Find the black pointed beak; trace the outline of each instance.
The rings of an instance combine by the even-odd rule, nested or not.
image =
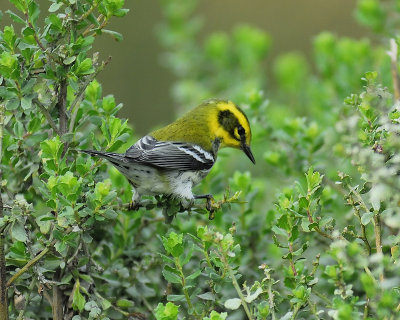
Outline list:
[[[245,143],[243,143],[241,147],[241,148],[243,151],[254,164],[256,164],[256,162],[249,145],[248,145]]]

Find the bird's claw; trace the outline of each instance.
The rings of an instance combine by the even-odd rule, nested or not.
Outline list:
[[[140,202],[133,202],[133,201],[129,203],[128,207],[128,211],[136,211],[141,207]]]
[[[212,195],[208,195],[206,199],[206,208],[208,212],[209,210],[209,220],[213,220],[215,216],[215,201]]]

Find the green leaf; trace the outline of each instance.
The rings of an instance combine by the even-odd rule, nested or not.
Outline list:
[[[155,310],[155,314],[156,320],[177,320],[178,318],[179,307],[172,303],[173,302],[168,302],[165,306],[161,303],[159,303]]]
[[[7,10],[6,12],[14,22],[19,23],[21,24],[26,25],[26,21],[10,10]]]
[[[79,280],[76,280],[76,281],[73,292],[73,297],[72,306],[74,310],[78,310],[81,311],[84,309],[86,302],[85,298],[80,292],[80,284]]]
[[[197,295],[198,298],[203,300],[214,301],[215,301],[215,297],[213,293],[211,292],[205,292],[205,293]]]
[[[26,11],[25,10],[25,0],[8,0],[13,4],[14,4],[17,9],[22,12]]]
[[[172,272],[168,271],[164,269],[162,272],[163,275],[166,280],[171,283],[181,284],[182,282],[180,276]]]
[[[8,100],[6,104],[6,109],[10,111],[15,110],[20,106],[20,100],[17,98],[13,98],[9,100]]]
[[[238,298],[233,298],[225,301],[224,306],[226,308],[232,310],[237,310],[241,305],[241,300]]]
[[[103,28],[102,32],[105,33],[109,35],[115,40],[119,42],[121,42],[123,39],[123,35],[120,33],[115,31],[104,29]]]
[[[33,25],[35,25],[40,13],[40,9],[38,3],[37,5],[36,1],[30,1],[28,8],[28,12],[30,17],[30,19]],[[24,11],[23,9],[22,11]]]
[[[43,159],[47,158],[54,159],[59,159],[63,150],[63,144],[58,136],[54,137],[54,138],[47,140],[44,141],[40,144],[42,152],[42,157]]]
[[[323,175],[321,176],[319,172],[314,172],[312,167],[310,167],[308,171],[305,175],[306,175],[307,184],[308,194],[313,194],[319,188],[322,181]]]
[[[105,180],[105,181],[97,183],[95,189],[95,199],[101,203],[102,203],[104,198],[110,193],[111,185],[111,180],[109,179]]]
[[[11,234],[12,238],[18,241],[25,242],[28,240],[27,235],[23,225],[19,222],[16,221],[13,225],[11,229]]]
[[[271,229],[273,232],[279,235],[286,236],[287,238],[288,234],[287,231],[276,226],[273,226]]]
[[[179,301],[185,301],[185,295],[168,295],[167,298],[168,301],[176,302]]]
[[[31,108],[32,106],[32,97],[24,96],[23,98],[22,96],[21,103],[21,107],[25,110],[27,110]]]
[[[361,217],[361,222],[364,226],[368,224],[371,220],[374,215],[374,212],[365,212]]]
[[[14,55],[7,51],[3,51],[0,55],[0,74],[8,78],[15,78],[15,72],[18,66],[18,60],[16,55]]]
[[[75,71],[75,74],[78,76],[86,75],[90,74],[94,72],[94,70],[92,66],[92,60],[89,58],[87,58],[85,59],[77,65],[77,67]]]
[[[217,311],[213,310],[211,312],[209,317],[204,317],[203,320],[225,320],[227,318],[227,314],[226,312],[218,313]]]
[[[131,301],[126,299],[118,299],[116,303],[118,307],[125,308],[129,308],[134,306],[134,302]]]
[[[360,277],[361,282],[364,289],[368,297],[369,298],[373,298],[375,295],[377,291],[377,281],[373,278],[372,274],[362,273]]]
[[[55,2],[49,7],[48,11],[51,12],[55,12],[57,11],[62,7],[63,3],[61,2]]]
[[[65,65],[69,65],[73,63],[76,59],[76,56],[70,56],[72,57],[68,57],[63,60],[63,62]]]
[[[106,112],[110,112],[114,109],[116,105],[114,96],[112,95],[108,95],[104,97],[102,101],[102,107]]]
[[[301,197],[300,196],[299,201],[300,208],[308,208],[309,202],[306,198],[307,197]]]
[[[101,303],[103,310],[105,310],[109,309],[112,305],[112,304],[109,300],[105,299],[103,299],[102,298]]]
[[[177,234],[174,232],[168,233],[168,237],[162,237],[162,241],[165,249],[168,253],[175,257],[179,257],[183,252],[184,251],[183,244],[183,234]]]
[[[196,271],[184,279],[186,279],[188,281],[196,279],[201,273],[201,270],[196,270]]]
[[[16,37],[13,26],[12,25],[10,26],[6,26],[4,27],[3,36],[2,34],[4,42],[6,43],[9,48],[13,50],[15,44],[16,38]]]
[[[255,299],[257,299],[260,294],[264,292],[263,291],[262,288],[259,287],[254,293],[250,294],[245,297],[245,301],[248,303],[252,303]]]
[[[51,23],[54,28],[60,31],[62,30],[62,19],[61,19],[55,14],[50,14],[47,18],[50,23]],[[65,61],[64,63],[66,64]]]

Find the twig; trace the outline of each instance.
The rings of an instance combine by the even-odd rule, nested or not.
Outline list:
[[[181,282],[182,289],[188,306],[189,308],[189,312],[192,313],[193,316],[198,316],[197,312],[196,311],[190,298],[190,296],[187,288],[186,287],[186,282],[182,267],[181,265],[178,257],[175,257],[175,266],[177,267],[180,274]]]
[[[302,303],[297,303],[295,306],[292,316],[290,319],[293,320],[296,318],[297,314],[300,309],[302,305]]]
[[[9,320],[8,313],[7,291],[6,276],[5,251],[5,240],[4,229],[0,234],[0,320]],[[1,164],[3,152],[2,148],[3,138],[3,134],[4,116],[5,106],[3,102],[0,105],[0,162]],[[3,204],[1,192],[1,187],[0,188],[0,218],[3,217]],[[0,170],[0,186],[1,186],[2,174],[1,167]]]
[[[99,5],[100,1],[98,1],[90,7],[88,11],[83,14],[79,19],[78,17],[78,21],[82,21],[88,17],[94,10],[98,5]]]
[[[332,304],[332,301],[324,295],[323,294],[319,292],[314,289],[313,291],[312,289],[312,293],[314,294],[326,303],[326,307],[329,308],[331,308]]]
[[[154,308],[153,308],[145,297],[142,297],[143,302],[146,307],[149,311],[150,312],[151,312],[155,319],[156,316],[154,310]]]
[[[105,15],[101,14],[97,17],[97,22],[100,22],[101,19],[104,18],[104,20],[100,26],[97,29],[101,30],[106,25],[108,21],[104,16]],[[91,24],[83,31],[82,36],[85,37],[86,37],[95,25],[93,24]]]
[[[58,93],[58,98],[57,105],[59,112],[59,133],[60,137],[67,133],[67,112],[66,108],[67,98],[67,82],[65,78],[62,78],[60,82]],[[65,147],[64,151],[65,153],[66,149]]]
[[[390,39],[390,51],[387,52],[390,58],[391,62],[391,70],[393,85],[394,94],[395,100],[399,100],[400,98],[400,78],[399,78],[397,61],[398,55],[398,47],[396,42],[395,39]]]
[[[376,246],[376,250],[377,254],[382,255],[383,253],[382,249],[381,234],[381,224],[380,215],[379,213],[375,213],[373,219],[374,217],[374,229]],[[380,280],[381,282],[384,280],[383,271],[380,275]]]
[[[57,284],[53,284],[53,288],[52,289],[53,293],[52,300],[52,310],[53,320],[63,320],[63,303],[62,305],[63,299],[63,295],[58,285]],[[60,268],[58,268],[55,273],[53,279],[53,280],[58,282],[59,281],[61,276],[61,272]]]
[[[49,251],[55,244],[57,240],[55,238],[51,243],[36,256],[32,259],[26,264],[17,272],[7,281],[7,287],[10,287],[13,282],[14,282],[32,266],[38,262],[39,262],[42,257],[46,255]]]
[[[80,108],[76,107],[81,101],[85,93],[85,91],[87,87],[94,79],[104,68],[111,60],[111,56],[109,56],[106,60],[101,63],[101,64],[92,75],[89,76],[81,87],[76,97],[72,103],[70,109],[72,113],[72,115],[70,121],[69,131],[71,134],[74,128],[77,115],[79,109]]]
[[[275,311],[274,296],[272,289],[272,279],[269,279],[268,288],[268,297],[269,305],[271,313],[271,319],[274,320],[276,319],[275,315]]]
[[[241,303],[249,320],[253,319],[249,308],[238,283],[234,273],[228,262],[226,258],[226,253],[224,249],[220,243],[221,259],[222,261],[228,271],[230,277],[232,281],[234,287],[241,301]]]
[[[368,254],[371,255],[372,250],[370,244],[366,235],[366,230],[365,225],[362,224],[361,220],[361,216],[357,207],[355,205],[354,200],[351,196],[352,203],[353,204],[351,204],[354,210],[355,214],[358,218],[360,223],[361,229],[361,236],[358,236],[358,238],[362,240],[365,244],[367,246]]]
[[[31,294],[36,283],[36,279],[34,278],[33,277],[29,286],[29,290],[27,293],[25,300],[25,305],[24,307],[19,313],[17,320],[24,320],[24,314],[29,304],[29,299],[30,301]]]
[[[111,307],[116,311],[120,313],[125,317],[133,317],[136,319],[146,319],[144,314],[137,312],[129,312],[125,311],[118,307],[113,304],[111,304]],[[96,289],[94,292],[94,293],[99,299],[104,300],[105,300],[109,301],[103,297]],[[155,313],[153,312],[152,312],[153,314]],[[147,303],[148,305],[148,302]]]
[[[39,108],[43,114],[46,118],[49,124],[53,130],[56,134],[60,135],[60,133],[48,110],[38,99],[33,99],[33,103],[35,103]]]
[[[292,242],[289,242],[289,251],[291,255],[291,258],[289,259],[290,265],[291,268],[294,276],[296,277],[298,275],[293,261],[293,246]],[[289,233],[289,239],[291,235]]]
[[[322,236],[331,240],[335,240],[336,239],[332,236],[322,231],[319,227],[320,226],[317,226],[313,229]],[[314,221],[310,212],[310,204],[309,207],[307,209],[307,213],[308,219],[310,223],[314,223]]]
[[[38,36],[35,28],[30,20],[29,16],[28,11],[25,11],[24,14],[28,25],[34,32],[34,38],[36,42],[42,51],[46,54],[49,59],[50,60],[57,61],[57,58],[45,48],[43,44],[40,40]]]

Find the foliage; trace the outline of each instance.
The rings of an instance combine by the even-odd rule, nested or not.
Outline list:
[[[125,16],[124,0],[53,1],[45,13],[35,1],[12,0],[17,12],[6,12],[19,27],[5,26],[0,34],[1,110],[1,179],[3,207],[0,228],[6,250],[9,309],[11,319],[100,319],[154,318],[159,319],[309,319],[395,319],[400,307],[399,241],[400,163],[400,120],[397,43],[392,40],[390,57],[385,53],[389,48],[387,36],[395,37],[399,11],[397,3],[361,0],[356,13],[357,19],[379,33],[383,45],[372,45],[368,39],[353,40],[322,31],[313,41],[313,65],[299,53],[286,53],[275,59],[270,80],[265,75],[264,62],[271,48],[271,39],[265,32],[247,25],[236,26],[231,33],[215,32],[200,41],[201,20],[195,16],[197,0],[165,0],[161,2],[165,23],[159,29],[160,40],[165,47],[164,60],[178,78],[171,91],[180,109],[196,105],[203,99],[226,96],[242,106],[251,120],[257,165],[250,174],[248,159],[228,156],[234,151],[222,151],[217,163],[198,191],[212,194],[224,204],[212,221],[195,211],[179,213],[179,207],[159,198],[137,211],[128,211],[125,205],[131,198],[130,185],[117,171],[106,164],[76,151],[91,148],[122,152],[133,142],[131,127],[116,115],[121,106],[111,95],[103,97],[101,85],[94,79],[109,61],[100,62],[90,49],[94,40],[104,32],[119,40],[122,36],[105,28],[111,18]]]

